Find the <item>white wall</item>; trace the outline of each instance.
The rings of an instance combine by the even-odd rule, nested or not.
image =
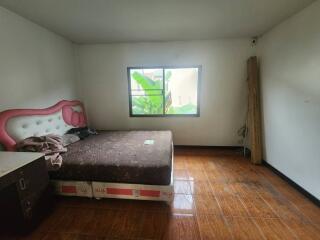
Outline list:
[[[72,43],[53,33],[1,7],[0,8],[0,111],[10,108],[30,107],[34,108],[41,107],[46,107],[51,105],[62,99],[71,99],[75,98],[75,75],[74,48]]]
[[[267,162],[276,168],[319,199],[320,199],[320,30],[319,26],[320,20],[320,0],[316,2],[307,8],[278,26],[265,35],[259,43],[259,55],[261,60],[262,94],[265,147],[265,158]]]
[[[256,50],[251,47],[249,39],[225,40],[177,42],[143,43],[121,44],[87,45],[80,45],[78,48],[80,76],[80,84],[82,88],[81,96],[85,103],[87,108],[90,122],[93,127],[100,129],[169,129],[173,131],[175,144],[186,145],[216,145],[231,146],[238,145],[237,130],[244,124],[246,108],[246,60]],[[129,118],[127,66],[138,66],[185,65],[202,65],[200,118],[188,117],[144,118]]]

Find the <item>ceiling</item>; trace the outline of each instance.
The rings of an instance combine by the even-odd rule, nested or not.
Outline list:
[[[315,0],[0,0],[0,5],[45,27],[77,43],[98,43],[148,41],[193,40],[200,39],[228,38],[260,36],[274,26],[308,5]]]

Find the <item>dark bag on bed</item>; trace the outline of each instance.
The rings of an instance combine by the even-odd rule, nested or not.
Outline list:
[[[73,128],[68,131],[67,134],[74,134],[78,136],[81,140],[87,138],[88,136],[97,134],[97,131],[93,129],[91,129],[87,127],[84,127],[80,128]]]

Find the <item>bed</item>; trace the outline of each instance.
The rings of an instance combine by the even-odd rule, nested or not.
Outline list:
[[[173,154],[172,133],[168,131],[99,131],[99,135],[92,135],[85,139],[69,145],[67,153],[62,153],[63,163],[60,169],[49,173],[51,181],[57,194],[69,196],[78,196],[100,198],[117,198],[166,201],[171,201],[173,194]],[[40,136],[48,134],[57,134],[62,135],[72,128],[87,126],[86,114],[82,103],[78,101],[68,101],[64,100],[49,108],[43,109],[20,109],[8,110],[0,113],[0,142],[8,151],[14,151],[17,142],[31,136]]]

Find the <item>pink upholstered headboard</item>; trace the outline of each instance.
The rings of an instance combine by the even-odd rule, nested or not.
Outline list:
[[[30,136],[40,136],[48,134],[56,134],[63,135],[70,129],[76,127],[82,127],[86,126],[87,121],[83,104],[79,101],[72,101],[62,100],[53,106],[43,109],[13,109],[0,112],[0,143],[7,149],[5,150],[14,151],[16,143]]]

